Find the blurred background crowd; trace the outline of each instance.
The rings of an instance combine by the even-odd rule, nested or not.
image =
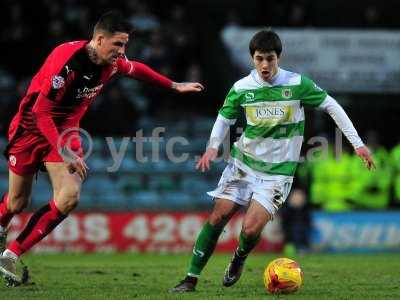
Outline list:
[[[212,202],[204,193],[214,188],[224,166],[223,162],[215,164],[211,172],[204,174],[194,171],[195,157],[203,152],[212,126],[226,93],[234,82],[246,74],[235,65],[221,38],[221,32],[228,27],[341,29],[380,30],[400,30],[398,15],[400,3],[396,0],[355,2],[340,0],[327,2],[314,0],[262,0],[243,1],[235,0],[141,1],[137,0],[119,1],[38,0],[34,2],[3,0],[0,4],[2,14],[0,30],[0,106],[1,146],[3,150],[8,125],[31,78],[53,47],[63,42],[90,38],[93,26],[100,15],[110,9],[121,9],[135,27],[127,53],[128,57],[145,63],[176,81],[200,81],[206,86],[205,92],[198,95],[182,96],[125,78],[112,82],[90,108],[81,126],[94,136],[94,149],[89,161],[91,173],[82,193],[81,209],[150,210],[201,210],[209,208]],[[325,159],[316,162],[306,162],[299,168],[295,183],[296,189],[292,209],[311,207],[334,211],[345,211],[355,209],[384,209],[400,207],[400,148],[398,130],[399,93],[382,93],[359,92],[355,93],[331,93],[345,108],[359,132],[374,153],[378,169],[372,173],[366,172],[358,158],[354,156],[345,141],[345,150],[339,162],[331,150]],[[128,152],[118,172],[106,172],[112,163],[104,136],[113,136],[120,142],[124,136],[134,137],[139,129],[148,137],[157,125],[166,128],[157,159],[140,162],[135,159],[135,144],[130,142]],[[330,117],[310,109],[305,139],[317,135],[325,136],[331,141],[334,136],[334,124]],[[181,136],[189,141],[188,145],[176,145],[176,154],[188,152],[191,159],[175,164],[165,157],[167,138]],[[39,206],[48,201],[51,191],[45,177],[41,175],[35,186],[33,205]],[[1,163],[1,189],[7,188],[7,175],[6,160]],[[144,152],[150,155],[153,149],[152,143],[144,143]],[[238,138],[237,134],[231,133],[231,140]],[[342,66],[337,66],[339,74]]]

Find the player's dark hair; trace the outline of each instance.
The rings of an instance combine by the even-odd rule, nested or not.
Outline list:
[[[278,57],[279,57],[282,51],[282,44],[278,34],[271,30],[262,30],[258,32],[252,37],[252,38],[249,44],[249,50],[252,58],[256,50],[263,53],[268,52],[275,51]]]
[[[121,32],[129,34],[132,33],[133,29],[133,25],[127,21],[121,12],[116,10],[112,10],[105,13],[100,17],[94,28],[94,32],[101,31],[103,31],[110,34],[113,34],[117,32]]]

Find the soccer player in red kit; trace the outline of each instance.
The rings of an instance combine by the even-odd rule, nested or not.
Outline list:
[[[17,113],[10,124],[9,133],[9,143],[5,153],[8,159],[9,173],[9,191],[3,195],[0,204],[0,245],[2,254],[0,258],[0,271],[7,279],[19,284],[20,279],[16,272],[16,262],[20,256],[49,234],[57,225],[61,223],[78,204],[81,185],[87,174],[88,169],[83,159],[78,130],[80,121],[88,108],[109,80],[117,73],[182,93],[202,91],[204,87],[199,83],[176,83],[156,72],[144,64],[125,58],[125,50],[132,27],[118,12],[112,11],[103,15],[95,26],[91,41],[75,41],[61,44],[52,51],[38,72],[33,78],[26,94],[22,100]],[[49,175],[53,189],[53,199],[46,205],[34,213],[20,235],[5,248],[7,227],[14,215],[22,211],[29,203],[34,175],[44,166]]]

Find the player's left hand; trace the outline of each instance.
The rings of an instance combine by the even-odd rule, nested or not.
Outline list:
[[[204,86],[201,84],[196,82],[196,83],[189,82],[179,83],[174,82],[171,88],[179,93],[195,92],[199,92],[203,90],[204,90]]]
[[[374,162],[370,151],[366,146],[363,146],[356,149],[355,150],[356,154],[364,161],[366,166],[369,169],[367,170],[375,169],[376,167]]]

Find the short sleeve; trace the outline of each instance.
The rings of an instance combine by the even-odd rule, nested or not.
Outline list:
[[[327,95],[326,91],[322,89],[317,85],[310,79],[304,76],[302,76],[301,83],[301,101],[302,105],[306,106],[317,107],[324,101]]]
[[[219,114],[226,118],[234,121],[235,120],[239,117],[241,111],[240,108],[240,102],[241,94],[235,91],[236,90],[232,87],[226,97],[223,105],[221,109],[219,110]]]

